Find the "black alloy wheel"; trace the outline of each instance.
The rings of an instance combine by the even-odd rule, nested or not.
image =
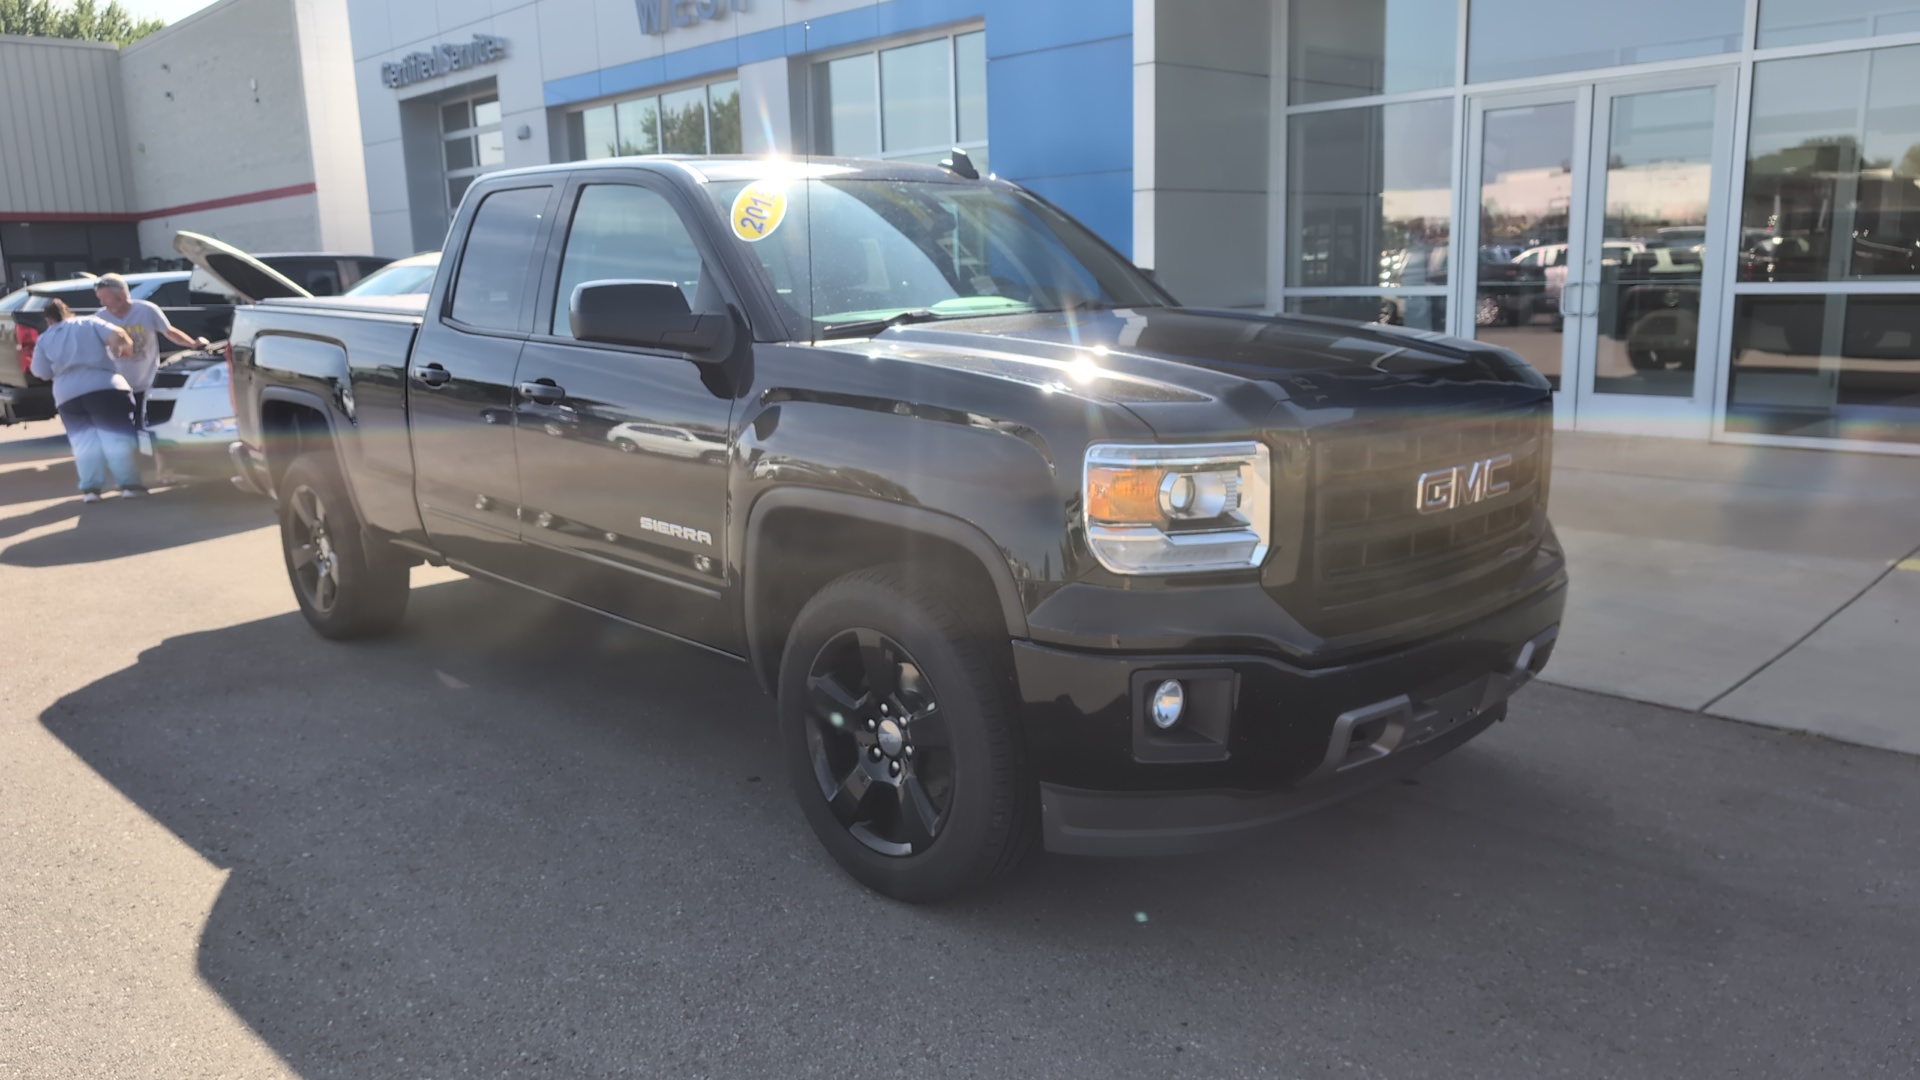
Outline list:
[[[329,531],[326,503],[314,488],[303,484],[288,492],[289,510],[287,562],[295,585],[304,601],[317,613],[328,615],[334,611],[340,596],[340,556],[333,546]]]
[[[852,572],[822,588],[792,621],[778,677],[782,739],[799,808],[822,845],[851,876],[884,895],[914,903],[944,900],[1011,873],[1038,839],[1038,788],[1027,771],[1004,631],[925,566],[892,565]]]
[[[936,841],[951,809],[955,776],[950,733],[931,686],[920,666],[901,644],[873,629],[861,628],[840,633],[818,652],[809,674],[808,743],[816,781],[836,820],[866,847],[883,855],[898,857],[923,853]]]
[[[402,619],[407,605],[410,559],[388,544],[371,539],[362,528],[336,462],[329,453],[307,453],[290,464],[277,483],[281,539],[286,570],[304,618],[321,635],[340,641],[386,633]]]

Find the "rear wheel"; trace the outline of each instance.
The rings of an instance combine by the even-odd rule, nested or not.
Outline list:
[[[852,876],[884,895],[915,902],[943,900],[1011,871],[1032,845],[1036,799],[1017,740],[1002,641],[974,628],[953,601],[894,567],[848,574],[819,592],[796,620],[782,661],[779,701],[783,744],[802,811],[823,845]]]
[[[405,614],[409,584],[409,563],[390,549],[369,550],[333,457],[314,452],[294,460],[280,482],[280,528],[286,569],[304,617],[320,635],[337,640],[374,636],[390,630]]]

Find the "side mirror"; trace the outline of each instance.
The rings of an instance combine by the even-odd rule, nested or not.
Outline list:
[[[670,282],[628,280],[604,280],[585,282],[575,288],[569,302],[570,327],[576,340],[684,352],[697,361],[716,362],[731,354],[734,344],[734,320],[730,313],[693,313],[679,287]]]

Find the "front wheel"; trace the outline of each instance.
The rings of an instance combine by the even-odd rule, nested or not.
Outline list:
[[[1003,639],[974,628],[957,604],[901,566],[852,573],[824,588],[796,618],[783,658],[779,684],[780,735],[803,813],[819,839],[846,871],[870,888],[897,899],[924,903],[958,895],[1012,870],[1032,844],[1037,793],[1028,777],[1016,729]]]
[[[309,453],[293,461],[280,482],[280,527],[285,565],[303,616],[325,638],[344,640],[378,635],[391,629],[404,616],[409,588],[409,564],[391,550],[368,550],[334,458],[324,453]]]

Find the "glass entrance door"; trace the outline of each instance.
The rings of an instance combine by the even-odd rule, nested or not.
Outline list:
[[[1719,311],[1724,276],[1709,240],[1724,217],[1733,101],[1733,73],[1718,70],[1476,98],[1470,116],[1467,192],[1478,194],[1469,208],[1478,242],[1461,276],[1473,337],[1513,349],[1555,383],[1557,423],[1581,428],[1704,437],[1709,433],[1718,356],[1718,320],[1701,316]]]

